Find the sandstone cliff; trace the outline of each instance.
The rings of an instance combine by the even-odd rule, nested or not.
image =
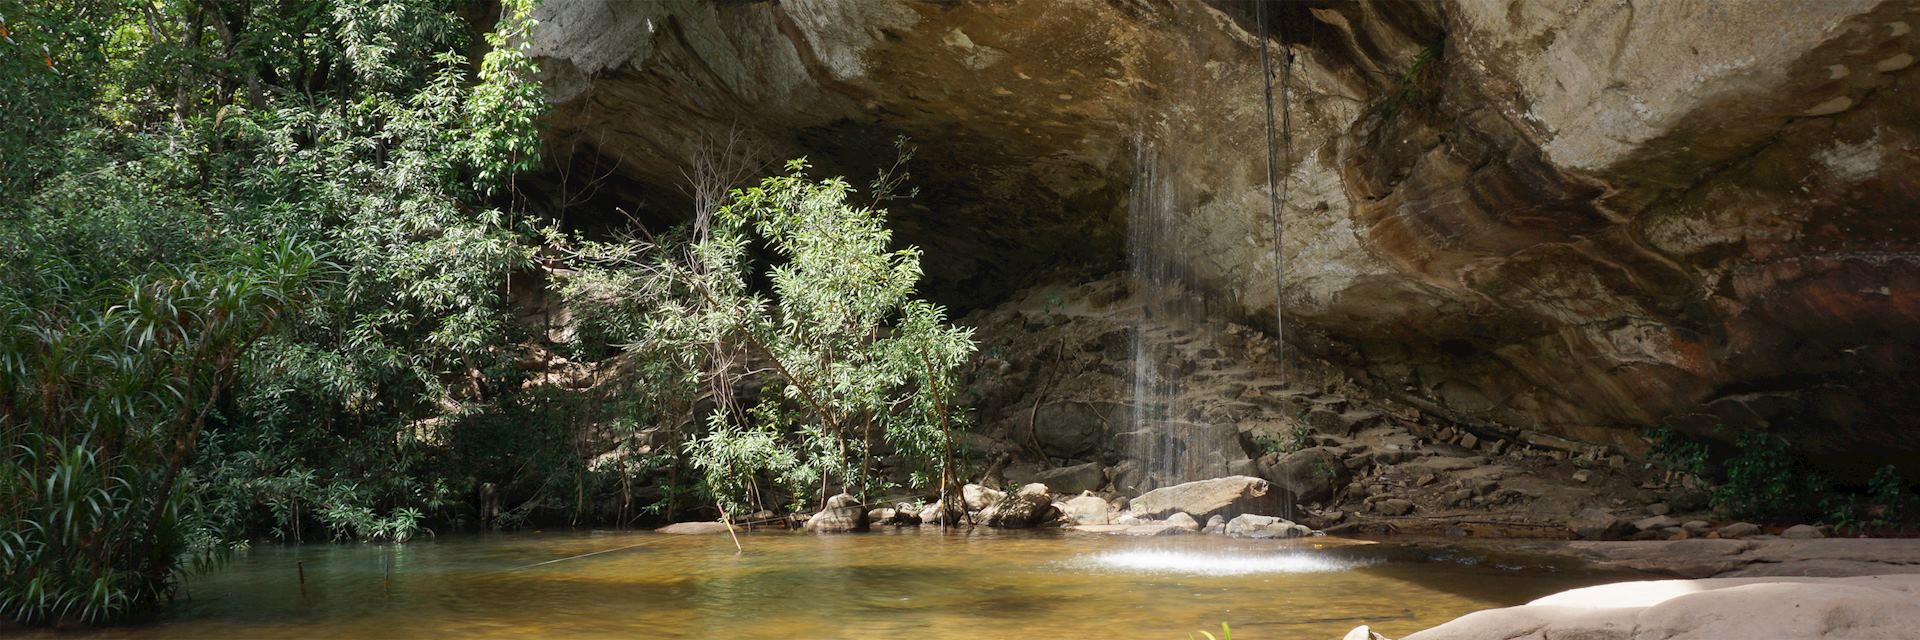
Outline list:
[[[551,99],[556,214],[585,226],[612,203],[671,219],[686,164],[716,140],[736,139],[767,161],[806,154],[827,171],[861,177],[892,161],[894,138],[907,135],[921,148],[912,170],[922,195],[894,212],[900,239],[926,248],[931,294],[959,308],[988,307],[1038,277],[1101,273],[1124,265],[1127,199],[1144,163],[1165,179],[1182,274],[1252,324],[1271,323],[1277,289],[1291,344],[1343,365],[1364,381],[1461,420],[1637,449],[1639,427],[1666,422],[1711,437],[1717,426],[1778,431],[1811,455],[1920,456],[1915,380],[1920,342],[1920,105],[1914,87],[1920,5],[1898,0],[1690,2],[1456,0],[1436,3],[1312,1],[1253,5],[1229,0],[789,0],[748,2],[547,0],[535,41]],[[1273,49],[1282,146],[1284,268],[1275,275],[1259,38]]]

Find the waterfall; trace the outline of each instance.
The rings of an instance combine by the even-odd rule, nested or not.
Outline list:
[[[1186,378],[1193,366],[1186,344],[1208,342],[1211,324],[1207,307],[1188,277],[1187,266],[1195,263],[1194,241],[1184,233],[1202,222],[1190,221],[1192,198],[1174,178],[1179,175],[1178,157],[1157,149],[1154,134],[1175,135],[1164,128],[1183,121],[1175,111],[1161,115],[1163,126],[1154,126],[1155,117],[1142,117],[1143,131],[1136,139],[1136,164],[1128,202],[1127,256],[1133,297],[1139,309],[1131,337],[1131,431],[1126,448],[1144,477],[1132,487],[1140,492],[1177,483],[1229,475],[1228,461],[1243,459],[1246,453],[1238,448],[1238,424],[1209,424],[1186,396]],[[1265,3],[1255,2],[1263,89],[1267,217],[1271,230],[1276,358],[1284,360],[1284,288],[1285,257],[1282,246],[1282,215],[1288,200],[1286,172],[1292,166],[1290,97],[1293,54],[1287,47],[1279,64],[1280,94],[1276,109],[1273,55],[1269,52]],[[1283,36],[1287,28],[1284,18],[1279,26]],[[1276,143],[1276,110],[1280,117]]]
[[[1184,201],[1150,142],[1144,139],[1138,142],[1138,157],[1128,205],[1128,233],[1127,252],[1134,300],[1140,305],[1131,336],[1132,366],[1131,457],[1140,465],[1145,479],[1137,486],[1141,491],[1182,482],[1220,476],[1225,474],[1224,460],[1204,436],[1217,427],[1191,423],[1190,407],[1182,398],[1183,343],[1205,324],[1205,309],[1184,284],[1184,267],[1191,259],[1187,243],[1180,238]]]

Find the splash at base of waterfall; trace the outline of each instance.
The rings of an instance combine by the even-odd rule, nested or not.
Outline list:
[[[1080,559],[1073,564],[1088,568],[1141,572],[1185,574],[1215,576],[1231,576],[1270,573],[1316,573],[1346,571],[1374,564],[1370,561],[1328,557],[1324,555],[1300,552],[1288,553],[1233,553],[1143,549],[1101,553]]]

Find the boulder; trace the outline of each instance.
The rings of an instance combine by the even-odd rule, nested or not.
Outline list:
[[[1263,470],[1262,476],[1284,489],[1293,493],[1300,502],[1329,502],[1338,490],[1352,480],[1352,473],[1342,462],[1337,450],[1327,447],[1315,447],[1284,454],[1269,454],[1261,459]]]
[[[1690,520],[1681,525],[1682,530],[1686,531],[1691,537],[1702,537],[1713,530],[1710,523],[1702,520]]]
[[[1054,507],[1048,486],[1038,483],[1032,483],[1023,486],[1016,492],[981,512],[984,522],[987,526],[1005,528],[1031,528],[1053,520],[1060,514]]]
[[[1098,491],[1106,484],[1106,476],[1102,466],[1097,463],[1087,463],[1078,465],[1048,469],[1039,472],[1033,476],[1035,482],[1042,483],[1058,492],[1068,494],[1076,494],[1086,491]]]
[[[1719,537],[1723,539],[1737,539],[1760,534],[1763,530],[1757,525],[1751,523],[1739,522],[1722,527],[1717,532]]]
[[[920,524],[921,520],[918,509],[915,509],[911,503],[902,502],[895,505],[895,516],[893,524],[904,526]]]
[[[981,511],[999,502],[1006,497],[1006,492],[976,484],[966,484],[962,490],[962,496],[965,505],[969,511]]]
[[[1629,533],[1632,529],[1632,524],[1627,522],[1607,511],[1596,508],[1590,508],[1577,513],[1568,521],[1568,527],[1577,538],[1588,540],[1606,540],[1617,539]]]
[[[1312,529],[1281,518],[1254,514],[1242,514],[1225,523],[1224,532],[1228,537],[1261,539],[1270,538],[1288,539],[1312,535]]]
[[[1790,526],[1780,534],[1782,538],[1789,539],[1814,539],[1827,537],[1819,528],[1805,524]]]
[[[1402,516],[1412,513],[1416,506],[1411,501],[1401,498],[1391,498],[1374,503],[1374,510],[1384,516]]]
[[[921,525],[953,525],[967,521],[967,512],[957,507],[949,508],[945,502],[937,500],[918,511],[914,516],[915,520]]]
[[[1140,464],[1136,461],[1128,460],[1106,469],[1106,475],[1110,479],[1114,491],[1127,495],[1137,495],[1151,489],[1147,484],[1145,475]]]
[[[1177,526],[1192,531],[1199,531],[1201,528],[1200,523],[1190,516],[1184,513],[1177,512],[1166,518],[1165,523],[1170,525]]]
[[[1107,524],[1111,520],[1112,508],[1104,499],[1088,494],[1084,494],[1065,501],[1058,507],[1061,512],[1076,523],[1083,524]]]
[[[902,502],[890,507],[881,507],[870,510],[867,515],[871,526],[912,526],[920,524],[922,520],[919,509],[914,508],[911,504]]]
[[[806,531],[825,532],[864,531],[869,528],[868,512],[853,495],[842,493],[829,498],[825,508],[808,519],[804,526]]]
[[[1229,518],[1248,513],[1271,513],[1291,511],[1294,504],[1291,494],[1262,478],[1243,476],[1226,477],[1185,483],[1148,492],[1133,499],[1130,504],[1132,514],[1153,518],[1164,518],[1176,512],[1183,512],[1197,518],[1209,518],[1215,515]]]

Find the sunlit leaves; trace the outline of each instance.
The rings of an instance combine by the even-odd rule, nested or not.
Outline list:
[[[614,244],[568,241],[588,267],[566,279],[564,290],[585,326],[626,343],[629,354],[646,362],[670,362],[680,373],[681,396],[707,389],[720,405],[703,416],[704,432],[685,442],[684,453],[704,478],[706,490],[731,509],[766,504],[764,482],[772,482],[799,504],[830,489],[861,493],[888,487],[872,467],[870,446],[885,442],[925,481],[940,462],[952,418],[953,372],[975,348],[969,332],[946,324],[942,308],[911,297],[921,274],[917,249],[892,250],[884,212],[849,204],[850,187],[841,179],[817,181],[806,176],[805,162],[789,162],[786,173],[734,192],[703,229],[650,242],[635,240]],[[767,298],[749,288],[748,242],[757,238],[778,257],[767,273],[774,294]],[[768,376],[770,385],[751,408],[726,404],[727,390],[750,369]]]
[[[0,2],[9,38],[0,48],[0,219],[0,371],[9,383],[1,420],[12,456],[6,495],[33,495],[0,523],[0,555],[21,559],[28,550],[81,573],[6,573],[0,606],[22,619],[101,618],[151,600],[165,587],[147,568],[267,523],[296,535],[308,524],[345,538],[396,540],[409,537],[451,492],[404,436],[421,419],[464,411],[449,385],[506,358],[498,346],[516,339],[502,297],[507,274],[526,264],[529,250],[512,219],[487,200],[511,174],[537,160],[533,120],[541,105],[523,49],[530,7],[511,2],[486,58],[474,67],[461,3],[440,0]],[[45,543],[88,515],[118,510],[129,519],[87,524],[103,533],[72,546]],[[148,530],[168,541],[130,560],[124,552]],[[183,423],[207,424],[205,441],[180,440]],[[53,450],[83,443],[96,457],[84,461]],[[159,504],[165,528],[150,525],[139,504]],[[97,491],[54,492],[48,478]],[[45,43],[58,65],[49,71],[36,50]],[[192,458],[174,481],[160,472]]]

